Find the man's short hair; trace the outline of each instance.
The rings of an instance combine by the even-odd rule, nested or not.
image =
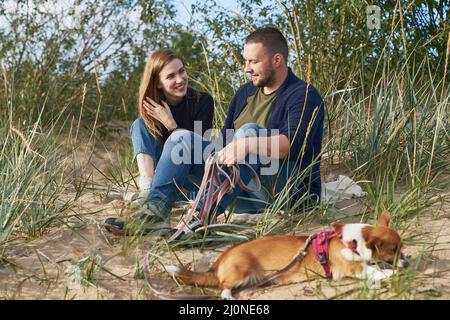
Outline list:
[[[263,47],[267,49],[269,53],[273,55],[277,53],[281,53],[285,59],[285,63],[287,64],[288,54],[288,46],[286,38],[283,35],[277,28],[271,27],[265,27],[256,30],[251,33],[245,40],[244,44],[257,43],[262,43]]]

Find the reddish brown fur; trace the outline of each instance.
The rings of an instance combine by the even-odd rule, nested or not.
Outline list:
[[[380,259],[384,261],[394,261],[401,250],[402,246],[400,236],[395,232],[391,232],[393,230],[385,227],[377,226],[376,228],[370,227],[363,228],[362,231],[363,236],[366,242],[366,246],[372,250],[372,254],[375,259]]]
[[[176,274],[184,283],[205,286],[219,287],[221,290],[239,287],[245,279],[252,279],[256,281],[287,265],[303,246],[308,237],[302,236],[268,236],[234,246],[226,250],[215,262],[206,273],[184,270]],[[307,279],[318,275],[325,276],[323,269],[314,255],[312,246],[308,246],[306,258],[301,263],[296,265],[275,280],[276,283],[283,284],[291,283]],[[345,260],[338,252],[346,246],[338,239],[331,239],[330,244],[330,266],[336,279],[362,272],[360,263]]]
[[[268,236],[251,241],[242,243],[226,250],[214,263],[207,272],[194,272],[186,270],[182,270],[176,274],[184,283],[216,287],[222,290],[236,288],[250,281],[256,282],[266,276],[285,267],[299,251],[303,246],[307,238],[306,236]],[[396,254],[394,248],[401,245],[400,238],[396,232],[389,228],[390,224],[390,218],[388,213],[382,212],[376,227],[370,226],[362,228],[362,232],[367,248],[372,249],[373,255],[382,257],[386,261]],[[343,225],[339,224],[332,224],[334,229],[338,236],[330,240],[329,247],[329,263],[334,279],[349,277],[361,274],[363,267],[361,262],[348,260],[343,257],[340,251],[347,247],[339,238]],[[325,276],[324,270],[314,255],[313,248],[310,244],[307,249],[307,254],[301,262],[294,265],[289,270],[278,277],[274,282],[280,284],[287,284],[319,276]]]
[[[377,224],[375,228],[371,227],[363,228],[362,233],[364,238],[366,242],[366,246],[372,250],[373,257],[376,259],[380,259],[384,261],[393,261],[401,254],[402,244],[401,239],[397,232],[391,229],[391,221],[390,214],[385,209],[380,215],[378,219]]]
[[[208,287],[218,287],[219,283],[218,278],[216,272],[210,272],[212,271],[204,272],[196,272],[184,269],[177,273],[177,277],[184,283],[190,285],[196,285]]]

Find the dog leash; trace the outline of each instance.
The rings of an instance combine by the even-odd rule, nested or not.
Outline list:
[[[157,289],[153,283],[152,279],[151,274],[148,267],[148,255],[145,255],[143,263],[144,263],[144,275],[148,286],[151,292],[156,296],[163,300],[206,300],[214,298],[214,296],[208,295],[174,295],[165,293]],[[306,251],[311,242],[318,234],[315,234],[308,237],[305,243],[299,251],[291,260],[286,266],[281,269],[274,272],[265,278],[260,282],[251,287],[257,287],[262,286],[272,281],[285,272],[295,264],[302,261],[306,255]],[[246,288],[249,289],[250,287]]]
[[[197,195],[194,202],[187,215],[186,219],[182,220],[184,225],[180,228],[169,238],[168,242],[175,240],[181,233],[185,231],[189,224],[195,217],[195,211],[199,203],[202,196],[206,193],[204,201],[199,214],[200,222],[204,226],[206,223],[212,206],[219,203],[225,194],[229,194],[233,192],[235,187],[238,186],[248,192],[256,192],[260,190],[261,184],[259,177],[252,167],[246,163],[241,163],[250,169],[254,176],[256,187],[252,189],[245,185],[240,178],[240,170],[238,165],[234,165],[230,167],[231,173],[229,174],[219,165],[217,154],[213,153],[205,160],[205,172]],[[188,295],[175,295],[167,294],[157,289],[153,283],[151,274],[148,268],[148,256],[144,256],[144,275],[148,286],[151,292],[158,297],[165,300],[205,300],[213,298],[215,296],[201,295],[196,296]],[[225,179],[221,179],[222,175]]]
[[[309,236],[305,242],[296,255],[292,258],[288,264],[281,269],[274,272],[264,278],[259,282],[249,287],[245,288],[246,289],[254,288],[262,286],[272,281],[277,278],[281,275],[289,270],[293,265],[302,261],[306,257],[308,248],[311,243],[316,240],[323,241],[324,235],[326,240],[328,240],[328,237],[324,234],[328,232],[321,232]],[[144,256],[144,273],[148,287],[155,295],[162,299],[167,300],[205,300],[213,298],[215,296],[207,295],[172,295],[164,293],[157,289],[154,285],[151,279],[151,275],[148,266],[148,256]],[[330,277],[331,273],[327,273],[327,269],[324,268],[327,277]],[[334,231],[331,238],[335,236]],[[321,260],[319,258],[319,262],[323,265]]]
[[[252,167],[246,162],[239,164],[248,167],[253,175],[256,186],[255,189],[251,189],[243,183],[240,177],[240,170],[237,164],[233,165],[228,169],[232,172],[230,174],[225,171],[219,163],[217,153],[211,153],[205,161],[205,172],[196,197],[193,204],[188,212],[185,219],[181,220],[182,226],[169,238],[168,243],[178,238],[178,236],[189,228],[188,226],[195,217],[195,212],[203,195],[204,197],[204,201],[199,213],[200,225],[206,225],[210,215],[210,211],[215,203],[216,207],[211,217],[213,221],[217,212],[217,206],[225,195],[233,192],[236,186],[238,186],[245,191],[250,192],[258,192],[261,188],[261,183],[258,175]]]
[[[300,262],[304,259],[307,254],[307,248],[313,242],[315,255],[317,259],[320,263],[324,269],[327,278],[331,278],[332,276],[328,263],[328,241],[337,235],[332,231],[324,231],[312,235],[308,237],[304,244],[295,256],[291,260],[286,266],[281,269],[276,271],[264,278],[261,282],[256,285],[258,287],[268,283],[272,281],[291,268],[295,264]]]
[[[317,236],[317,234],[312,234],[314,235],[309,236],[303,245],[298,252],[291,260],[286,266],[281,269],[276,271],[269,275],[264,278],[261,282],[257,283],[254,287],[257,287],[262,286],[272,281],[288,270],[295,264],[300,262],[304,259],[307,254],[306,250],[311,243]]]

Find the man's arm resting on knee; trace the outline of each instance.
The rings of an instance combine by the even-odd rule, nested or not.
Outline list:
[[[273,158],[283,159],[288,155],[290,146],[289,140],[284,134],[266,137],[247,137],[230,143],[217,153],[219,161],[225,165],[230,166],[240,162],[250,153]]]
[[[287,156],[289,152],[290,144],[288,139],[285,135],[282,134],[273,136],[265,137],[249,137],[245,138],[246,142],[246,149],[248,155],[250,153],[277,159],[283,159]]]

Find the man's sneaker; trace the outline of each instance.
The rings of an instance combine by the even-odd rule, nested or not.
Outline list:
[[[183,232],[178,235],[174,240],[184,240],[203,237],[205,233],[201,232],[197,232],[197,231],[202,230],[204,231],[205,229],[198,216],[199,212],[197,211],[196,210],[193,217],[189,223],[188,223],[183,219],[184,217],[181,218],[174,230],[176,232],[181,229],[183,229]]]
[[[171,229],[170,226],[169,219],[165,217],[157,207],[151,203],[146,203],[139,209],[127,221],[120,218],[111,217],[106,219],[104,225],[107,230],[112,233],[118,235],[163,235],[169,233]]]
[[[123,195],[123,201],[127,202],[131,202],[136,200],[137,199],[139,194],[136,192],[128,191],[130,192],[125,192]]]

